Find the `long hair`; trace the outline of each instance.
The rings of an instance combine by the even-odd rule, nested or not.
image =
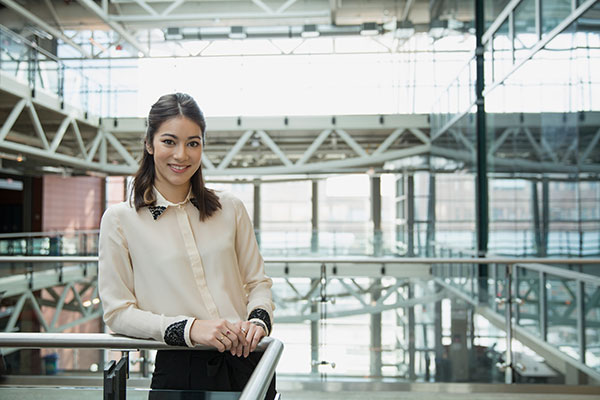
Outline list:
[[[184,116],[197,124],[201,128],[203,148],[205,143],[205,134],[206,124],[204,116],[196,102],[191,96],[183,93],[162,95],[152,107],[148,116],[142,160],[134,178],[133,189],[133,202],[137,212],[142,207],[155,205],[156,199],[152,190],[155,179],[155,167],[153,155],[147,152],[147,145],[152,146],[155,133],[164,122],[173,118]],[[214,214],[221,206],[219,199],[213,190],[205,188],[201,165],[191,178],[191,191],[196,200],[201,222],[205,220]]]

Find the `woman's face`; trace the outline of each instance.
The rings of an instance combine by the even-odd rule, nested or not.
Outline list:
[[[200,166],[202,153],[202,132],[200,126],[188,118],[181,116],[166,121],[160,125],[153,138],[151,147],[147,145],[147,151],[154,157],[155,171],[155,186],[164,196],[168,193],[180,193],[189,191],[190,179]]]

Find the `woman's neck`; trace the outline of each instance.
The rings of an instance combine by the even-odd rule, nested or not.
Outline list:
[[[160,180],[155,180],[154,185],[156,188],[162,195],[165,199],[172,203],[178,203],[183,202],[186,198],[189,192],[191,185],[189,181],[186,185],[173,186],[175,185],[164,184]]]

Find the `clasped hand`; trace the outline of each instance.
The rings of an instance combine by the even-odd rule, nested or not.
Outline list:
[[[194,344],[201,344],[215,347],[219,352],[230,351],[231,355],[248,357],[249,353],[254,351],[261,339],[265,336],[265,332],[263,328],[247,321],[240,321],[233,323],[226,320],[196,320],[193,323],[190,332],[190,338]]]

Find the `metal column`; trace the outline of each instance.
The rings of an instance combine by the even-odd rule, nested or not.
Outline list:
[[[416,379],[416,374],[415,370],[416,364],[416,354],[415,331],[415,317],[414,306],[409,306],[407,315],[408,317],[408,342],[409,364],[409,379],[412,381]],[[407,296],[409,301],[414,298],[414,285],[410,281],[407,285]]]
[[[255,234],[259,247],[261,243],[261,213],[260,215],[261,207],[261,184],[260,180],[256,179],[253,184],[253,189],[254,187],[253,193],[254,197],[253,208],[253,222]]]
[[[415,215],[414,208],[415,204],[414,181],[414,175],[410,173],[407,177],[406,199],[407,219],[407,256],[412,258],[415,254],[414,243],[414,231]]]
[[[544,177],[542,181],[542,249],[545,251],[539,256],[545,257],[547,256],[549,249],[548,250],[549,222],[549,183],[548,178]]]
[[[436,199],[436,182],[435,175],[430,171],[429,180],[428,212],[427,219],[426,239],[425,248],[426,256],[429,257],[435,256],[435,225],[436,215],[435,211]]]
[[[531,183],[531,205],[533,229],[534,234],[536,254],[539,258],[544,256],[542,234],[542,224],[540,220],[539,206],[538,187],[538,183],[534,179]],[[524,253],[523,256],[527,256]]]
[[[378,176],[373,176],[370,178],[371,188],[371,218],[373,222],[373,256],[382,256],[382,241],[381,218],[381,178]]]
[[[318,182],[317,180],[312,180],[312,195],[311,199],[312,205],[312,215],[311,222],[312,226],[311,243],[311,253],[318,253],[319,249],[319,218],[318,213],[319,205]]]
[[[320,363],[319,350],[319,320],[310,320],[311,350],[311,372],[316,374],[320,371],[318,367]],[[319,312],[319,303],[312,301],[310,308],[311,314],[315,314]],[[321,279],[313,278],[311,280],[311,287],[315,287]]]
[[[486,123],[485,104],[483,93],[484,87],[484,47],[482,42],[482,38],[484,33],[484,0],[475,0],[475,24],[476,46],[476,103],[477,107],[476,118],[477,156],[476,203],[477,250],[478,257],[485,257],[487,252],[488,242],[488,196],[487,163]],[[479,301],[484,303],[487,299],[487,294],[488,290],[487,283],[488,270],[487,265],[481,264],[478,266],[479,284]]]
[[[372,313],[370,316],[370,334],[371,338],[370,351],[370,376],[382,376],[382,331],[381,327],[382,317],[381,313]],[[378,278],[373,280],[371,295],[371,301],[374,305],[381,296],[381,279]]]

